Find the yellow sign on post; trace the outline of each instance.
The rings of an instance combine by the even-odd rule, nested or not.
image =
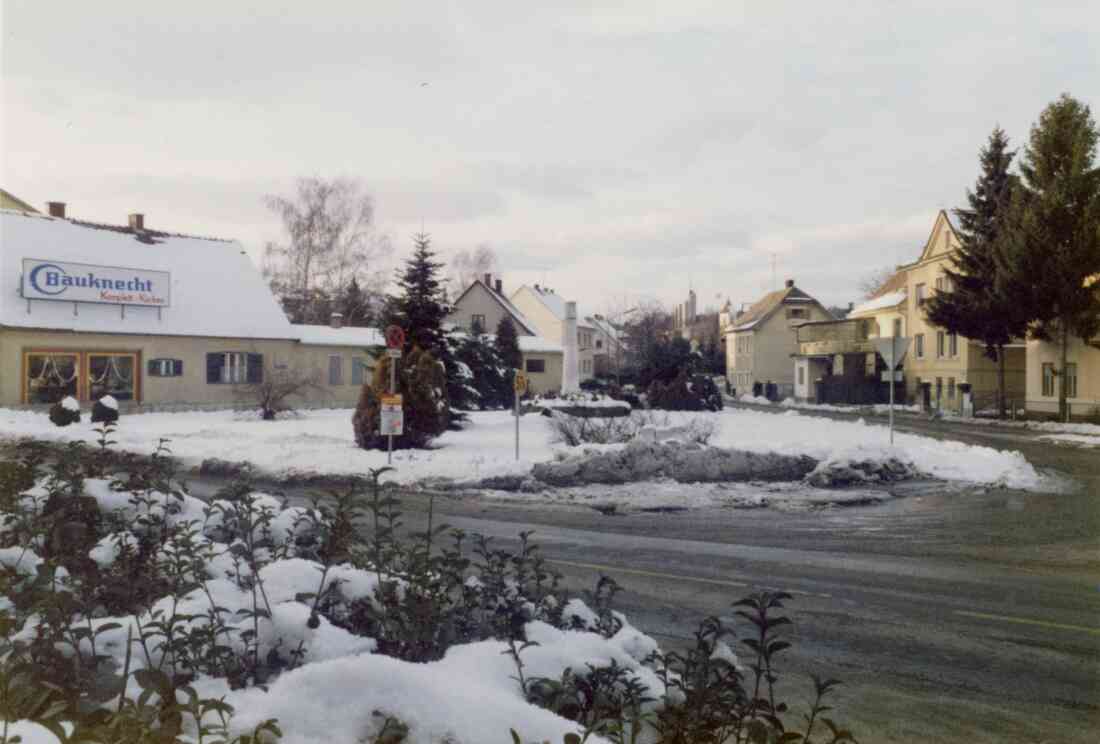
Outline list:
[[[388,394],[380,396],[381,405],[379,433],[382,435],[401,436],[403,432],[403,403],[401,394]]]
[[[526,392],[528,385],[528,378],[525,372],[517,370],[514,379],[514,389],[516,393],[521,394]]]

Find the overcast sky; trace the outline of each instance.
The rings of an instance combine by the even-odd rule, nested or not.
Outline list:
[[[1096,2],[913,3],[647,2],[271,2],[103,3],[2,0],[3,153],[1,186],[38,206],[48,200],[67,201],[72,217],[123,223],[128,212],[143,211],[151,228],[239,238],[256,257],[279,225],[261,203],[264,194],[289,192],[298,175],[350,176],[362,179],[376,199],[379,228],[391,235],[400,260],[423,223],[443,258],[486,242],[500,255],[506,286],[542,281],[594,311],[608,308],[613,298],[656,297],[671,306],[695,286],[701,308],[720,297],[748,303],[773,286],[772,255],[779,283],[789,277],[828,305],[858,299],[858,279],[874,269],[915,259],[938,209],[958,206],[976,175],[978,149],[998,122],[1019,145],[1043,106],[1064,91],[1084,100],[1100,116],[1100,11]]]

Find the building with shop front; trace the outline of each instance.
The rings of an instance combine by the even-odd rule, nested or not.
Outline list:
[[[45,214],[16,209],[0,210],[0,370],[0,406],[45,406],[69,394],[86,403],[110,393],[128,410],[251,407],[257,386],[265,381],[295,379],[306,383],[293,406],[354,406],[382,339],[375,329],[343,327],[337,315],[329,326],[291,325],[250,258],[236,241],[180,235],[147,228],[142,214],[130,215],[126,225],[108,225],[66,218],[64,204],[52,202]]]

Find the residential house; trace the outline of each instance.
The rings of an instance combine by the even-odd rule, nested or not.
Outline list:
[[[592,320],[593,316],[577,310],[574,303],[566,301],[552,289],[535,284],[522,286],[511,295],[511,301],[534,325],[540,335],[552,343],[560,344],[566,351],[562,361],[565,365],[563,384],[564,388],[576,387],[570,380],[575,378],[577,384],[594,377],[596,372],[596,345],[598,329]],[[571,347],[566,328],[574,327],[575,364],[570,361]],[[569,312],[572,304],[573,314]]]
[[[64,203],[50,201],[46,215],[22,208],[0,211],[0,281],[11,290],[0,293],[0,405],[47,406],[68,395],[88,403],[110,393],[126,410],[247,407],[255,405],[255,386],[270,379],[294,377],[312,382],[291,405],[353,407],[383,339],[375,329],[344,327],[336,314],[330,326],[292,325],[242,246],[234,241],[181,235],[147,228],[143,214],[130,214],[126,225],[108,225],[67,218]]]
[[[621,369],[624,358],[624,340],[622,331],[613,324],[607,317],[600,314],[594,314],[586,318],[587,323],[595,329],[593,349],[593,357],[594,375],[608,377],[617,374]]]
[[[917,261],[904,267],[905,281],[905,310],[902,320],[904,330],[911,340],[904,366],[907,388],[910,396],[922,401],[927,395],[928,403],[934,409],[961,410],[962,402],[959,384],[969,384],[976,409],[995,401],[998,384],[998,364],[986,356],[984,344],[958,336],[934,325],[927,319],[925,305],[935,293],[951,291],[950,281],[944,271],[952,265],[953,255],[959,248],[959,237],[946,212],[941,210],[937,215],[931,232]],[[1010,399],[1022,400],[1026,390],[1026,346],[1023,342],[1009,345],[1005,350],[1006,394]]]
[[[818,301],[797,287],[793,279],[788,279],[783,289],[768,293],[745,311],[730,319],[725,327],[728,380],[738,394],[753,392],[755,385],[765,386],[770,383],[776,386],[775,395],[780,398],[793,396],[796,379],[791,359],[799,350],[795,328],[804,322],[835,320]]]
[[[1100,336],[1087,343],[1079,337],[1072,337],[1069,344],[1064,382],[1066,386],[1070,418],[1092,417],[1100,414]],[[1029,413],[1052,414],[1057,415],[1059,411],[1060,380],[1057,373],[1061,366],[1061,344],[1030,338],[1026,346],[1026,408]],[[1100,293],[1100,274],[1089,278],[1087,283]]]
[[[536,325],[503,293],[503,281],[499,277],[494,280],[490,273],[476,280],[453,303],[451,312],[445,320],[452,325],[469,331],[478,327],[489,336],[495,334],[498,325],[505,316],[510,317],[516,329],[525,372],[528,376],[528,389],[533,393],[559,391],[563,385],[564,351],[562,345],[539,334]]]
[[[852,319],[865,319],[873,322],[869,330],[870,335],[880,337],[904,336],[907,331],[907,280],[906,267],[899,267],[896,272],[863,302],[852,307],[845,317]]]

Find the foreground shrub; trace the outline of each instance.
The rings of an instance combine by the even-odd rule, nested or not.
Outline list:
[[[92,423],[116,423],[119,417],[118,402],[113,396],[106,395],[95,401],[92,408],[91,419]]]
[[[49,410],[49,418],[51,422],[60,427],[67,426],[79,422],[81,417],[79,402],[71,396],[67,396],[60,401],[52,405]]]

